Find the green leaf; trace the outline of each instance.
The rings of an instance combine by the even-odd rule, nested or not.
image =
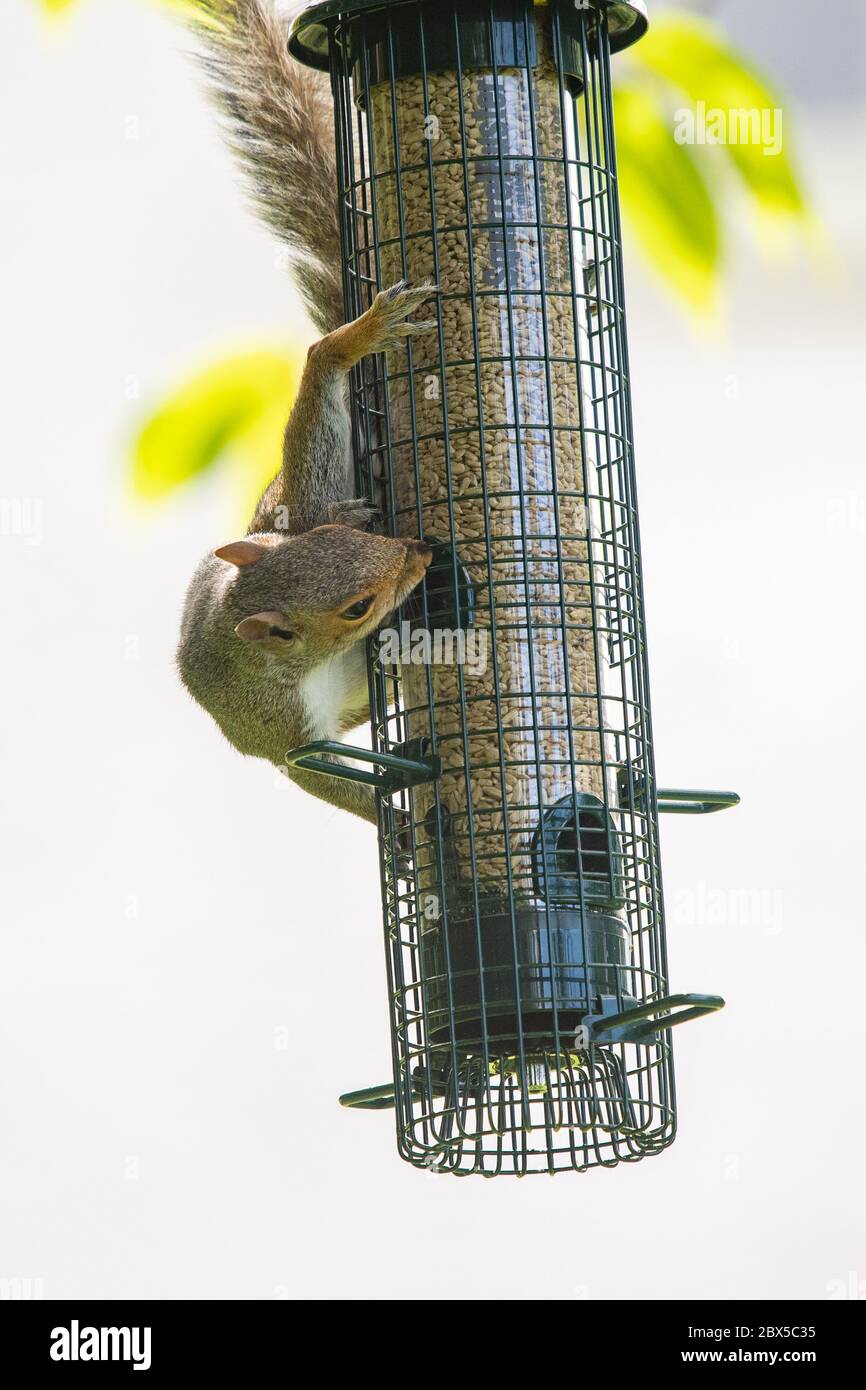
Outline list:
[[[614,94],[619,193],[623,212],[635,232],[638,245],[651,264],[692,308],[708,314],[715,309],[721,249],[719,223],[713,199],[689,146],[676,144],[664,107],[645,86],[620,84]]]
[[[302,355],[260,350],[226,358],[209,365],[175,389],[142,424],[133,445],[132,484],[136,495],[147,500],[161,499],[190,480],[203,474],[230,454],[241,464],[245,488],[252,495],[276,474],[280,456],[280,434],[303,367]]]
[[[778,96],[743,56],[735,51],[716,27],[700,18],[669,15],[654,20],[648,32],[631,55],[636,68],[655,75],[696,106],[700,102],[706,117],[705,130],[723,129],[728,141],[722,146],[761,211],[772,217],[805,217],[806,205],[789,157],[789,135],[785,128],[786,113]],[[732,140],[732,135],[747,136],[742,143]]]
[[[184,17],[202,17],[196,0],[157,0],[158,4],[163,8],[177,13]],[[70,9],[80,1],[78,0],[36,0],[37,6],[43,11],[50,15],[57,15]],[[209,23],[214,22],[204,17],[202,22]]]

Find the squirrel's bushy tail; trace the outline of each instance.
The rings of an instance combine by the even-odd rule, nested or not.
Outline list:
[[[313,322],[323,334],[334,330],[343,320],[340,237],[336,203],[336,167],[330,87],[326,76],[291,59],[287,50],[288,24],[273,0],[196,0],[192,26],[201,44],[202,61],[213,98],[226,118],[231,146],[248,178],[256,207],[271,228],[299,257],[292,268]]]

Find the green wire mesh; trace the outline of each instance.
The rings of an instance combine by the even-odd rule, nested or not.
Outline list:
[[[397,661],[373,640],[369,655],[374,754],[428,761],[438,776],[381,794],[379,834],[398,1145],[404,1159],[436,1172],[526,1175],[634,1161],[669,1146],[676,1130],[668,988],[636,500],[609,54],[644,31],[642,5],[498,0],[494,3],[322,5],[295,22],[293,51],[330,70],[335,104],[345,300],[350,319],[368,308],[377,290],[400,280],[438,285],[438,327],[355,371],[351,399],[359,493],[380,501],[393,533],[424,537],[437,547],[428,580],[399,617],[401,652]],[[722,1003],[682,995],[695,1014]],[[361,1102],[378,1108],[391,1094],[379,1086]]]

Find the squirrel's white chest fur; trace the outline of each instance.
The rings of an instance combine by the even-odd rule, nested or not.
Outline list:
[[[364,644],[359,642],[356,646],[309,672],[300,682],[299,695],[305,709],[311,740],[337,738],[344,725],[346,713],[364,706],[367,698],[367,680]]]

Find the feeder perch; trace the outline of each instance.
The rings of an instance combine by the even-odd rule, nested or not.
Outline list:
[[[451,641],[451,659],[385,661],[375,640],[369,650],[373,751],[323,743],[291,751],[289,761],[325,775],[352,776],[377,788],[393,1070],[393,1083],[340,1097],[351,1108],[396,1107],[398,1150],[411,1163],[439,1172],[523,1175],[635,1161],[670,1145],[676,1131],[671,1029],[723,1006],[719,996],[669,993],[658,844],[658,812],[704,813],[737,803],[734,793],[657,789],[653,762],[610,77],[610,54],[641,38],[647,22],[643,3],[428,0],[336,0],[307,9],[293,24],[289,47],[297,59],[330,72],[334,101],[346,316],[361,314],[379,289],[402,279],[439,286],[439,328],[355,370],[351,398],[358,495],[379,495],[394,533],[427,539],[436,550],[426,581],[395,621],[408,633]],[[361,769],[320,759],[324,751],[364,760]]]

